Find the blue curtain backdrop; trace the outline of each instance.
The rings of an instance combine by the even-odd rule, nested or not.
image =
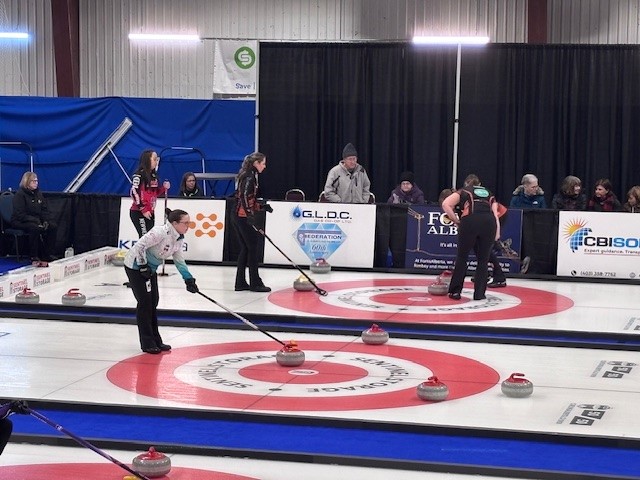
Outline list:
[[[129,177],[136,170],[140,152],[149,147],[159,152],[167,147],[176,146],[193,147],[203,152],[206,172],[237,172],[243,157],[255,149],[255,101],[121,98],[117,97],[90,99],[0,96],[0,142],[24,142],[32,146],[34,169],[39,177],[42,191],[63,191],[76,176],[95,152],[127,116],[134,124],[113,149]],[[88,193],[128,194],[130,183],[110,153],[78,191]],[[187,171],[202,171],[201,153],[168,150],[161,161],[159,169],[160,178],[172,181],[171,195],[177,195],[182,174]],[[25,146],[0,146],[0,189],[17,188],[22,174],[30,168],[29,151]]]

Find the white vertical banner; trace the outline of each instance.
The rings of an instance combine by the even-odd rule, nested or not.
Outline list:
[[[256,95],[257,89],[258,40],[239,41],[235,40],[215,40],[215,46],[213,94],[243,94]]]
[[[168,205],[171,210],[181,209],[190,214],[191,225],[185,236],[183,255],[186,260],[219,262],[223,260],[224,232],[226,225],[226,201],[209,199],[190,199],[168,198]],[[121,201],[118,248],[127,250],[137,242],[138,234],[130,218],[131,198],[123,197]],[[164,221],[164,214],[162,204],[162,199],[158,199],[155,211],[155,226],[162,225]]]
[[[323,258],[333,266],[359,268],[373,268],[376,215],[376,206],[371,204],[354,204],[271,201],[273,212],[266,214],[265,230],[270,239],[298,265],[305,266],[318,259]],[[289,261],[267,240],[264,250],[264,264],[289,264]]]

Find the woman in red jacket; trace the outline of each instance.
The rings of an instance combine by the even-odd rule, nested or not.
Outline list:
[[[158,179],[157,169],[160,159],[155,151],[148,149],[143,151],[140,157],[138,169],[133,176],[132,181],[132,185],[130,194],[133,200],[133,203],[130,210],[130,217],[138,233],[140,238],[155,226],[155,218],[154,213],[156,202],[158,197],[164,195],[166,191],[170,188],[170,182],[165,180],[161,186]]]

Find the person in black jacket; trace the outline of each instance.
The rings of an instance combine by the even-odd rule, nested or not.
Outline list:
[[[452,222],[458,226],[458,248],[453,275],[449,287],[449,298],[456,300],[460,300],[467,268],[468,253],[475,248],[477,259],[473,300],[480,300],[485,299],[488,276],[488,263],[492,246],[500,237],[500,226],[498,218],[498,205],[492,193],[480,184],[478,180],[465,186],[447,197],[442,203],[442,208]]]
[[[272,211],[271,206],[259,203],[257,198],[258,186],[258,175],[263,172],[266,167],[266,156],[259,152],[255,152],[245,157],[237,176],[237,188],[235,193],[236,203],[233,217],[233,223],[240,239],[241,248],[238,258],[235,285],[235,291],[243,291],[268,292],[272,290],[265,286],[258,273],[258,244],[259,234],[254,228],[257,224],[257,213],[261,211]],[[247,283],[245,273],[248,266],[250,283]]]
[[[199,186],[198,186],[195,174],[192,172],[186,172],[183,176],[180,185],[179,196],[189,198],[203,197],[203,193]]]
[[[32,263],[38,266],[47,266],[46,262],[54,260],[51,250],[56,244],[57,225],[53,220],[46,201],[39,188],[38,177],[34,172],[25,172],[22,177],[19,188],[13,199],[13,212],[10,224],[15,228],[26,231],[29,235],[29,246]],[[42,256],[40,256],[40,248],[42,244]]]

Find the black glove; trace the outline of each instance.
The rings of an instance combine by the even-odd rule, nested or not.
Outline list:
[[[150,267],[147,264],[140,266],[139,272],[143,279],[147,280],[151,279],[153,273]]]
[[[30,410],[28,405],[26,401],[22,400],[17,400],[12,402],[11,403],[11,411],[18,414],[29,414]]]
[[[262,209],[269,213],[271,213],[273,212],[273,208],[268,204],[264,204]]]
[[[187,291],[194,294],[199,292],[199,290],[196,284],[196,280],[195,278],[185,279],[185,282]]]

